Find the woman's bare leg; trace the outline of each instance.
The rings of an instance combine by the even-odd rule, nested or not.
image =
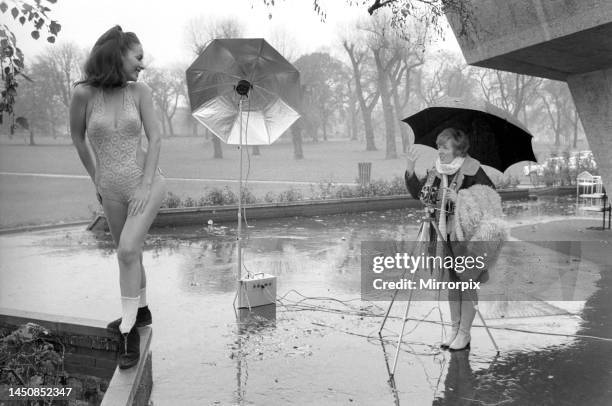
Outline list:
[[[142,212],[136,215],[127,217],[124,224],[120,237],[117,252],[120,271],[120,283],[121,295],[124,297],[137,297],[142,284],[142,276],[144,269],[141,264],[142,253],[142,249],[145,237],[152,223],[156,216],[162,201],[166,193],[165,180],[162,178],[156,178],[152,185],[149,199]]]
[[[103,202],[103,207],[106,219],[107,219],[112,238],[115,243],[115,247],[118,247],[120,238],[127,216],[127,205],[121,202],[105,199]],[[146,289],[146,276],[142,259],[142,252],[140,254],[141,280],[140,289]]]

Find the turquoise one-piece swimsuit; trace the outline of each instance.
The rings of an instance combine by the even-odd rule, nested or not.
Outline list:
[[[104,92],[99,90],[94,98],[93,106],[87,125],[87,134],[93,149],[96,158],[95,185],[103,200],[108,199],[128,204],[129,200],[137,187],[141,182],[144,171],[144,159],[138,160],[138,150],[142,151],[140,156],[144,158],[144,152],[141,145],[142,123],[139,111],[135,101],[127,86],[121,89],[122,95],[122,107],[116,117],[109,111],[104,99]],[[155,176],[159,177],[164,176],[158,166]]]

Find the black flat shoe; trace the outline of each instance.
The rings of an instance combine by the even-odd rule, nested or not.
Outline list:
[[[143,327],[152,324],[152,315],[147,305],[143,307],[138,308],[137,315],[134,327]],[[114,333],[119,333],[119,326],[122,320],[123,319],[119,318],[111,322],[107,326],[107,330]]]
[[[119,350],[118,365],[120,369],[127,369],[133,367],[138,363],[140,354],[140,336],[136,327],[133,327],[129,333],[121,335],[120,347]]]
[[[462,351],[471,349],[470,348],[470,342],[468,342],[463,348],[455,349],[448,347],[449,351],[453,352],[458,351]]]

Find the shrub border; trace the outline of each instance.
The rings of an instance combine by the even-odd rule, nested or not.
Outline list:
[[[421,202],[406,195],[398,196],[366,197],[338,199],[314,200],[306,200],[295,202],[250,204],[244,206],[247,219],[252,220],[302,216],[306,217],[336,214],[386,210],[406,208],[422,208]],[[220,223],[237,221],[237,205],[227,205],[223,206],[206,206],[179,208],[161,208],[151,227],[173,227],[191,225],[198,225],[207,226],[209,219],[216,223]],[[499,190],[502,200],[519,199],[527,199],[529,195],[529,189],[508,189],[506,190]],[[105,217],[101,213],[86,228],[91,231],[108,231]]]

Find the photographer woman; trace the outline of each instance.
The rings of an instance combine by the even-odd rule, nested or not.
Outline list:
[[[478,218],[481,222],[501,215],[501,200],[495,191],[493,184],[476,159],[468,155],[469,143],[468,137],[463,131],[453,128],[446,128],[437,135],[438,158],[424,179],[418,179],[415,173],[415,163],[418,157],[416,148],[412,146],[408,152],[405,176],[406,186],[413,197],[435,203],[435,221],[442,235],[449,241],[465,241],[473,238],[485,240],[490,237],[497,238],[504,233],[499,224],[480,233],[473,218],[463,222],[465,215],[458,220],[454,210],[461,208],[462,213],[476,212],[491,215]],[[470,331],[475,314],[478,297],[475,290],[463,291],[449,290],[449,303],[452,329],[449,338],[442,343],[440,347],[454,351],[469,349],[471,340]],[[485,272],[479,276],[482,281],[488,279]],[[438,233],[431,233],[430,237],[435,240]],[[421,195],[422,191],[427,191],[428,196]],[[453,270],[451,277],[458,278]]]

